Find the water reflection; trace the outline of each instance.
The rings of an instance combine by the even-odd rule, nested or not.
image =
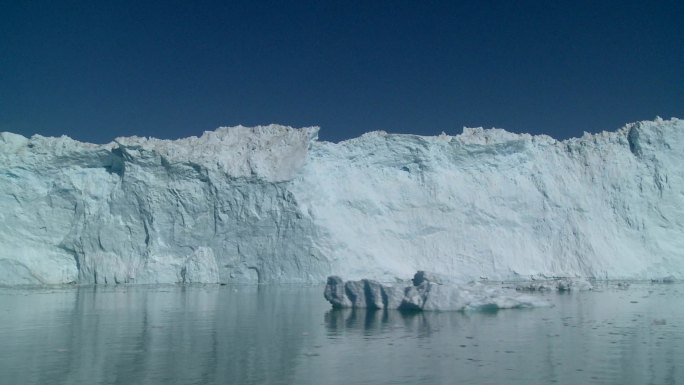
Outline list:
[[[236,288],[211,286],[203,287],[172,286],[159,288],[123,287],[112,288],[92,287],[36,293],[18,293],[0,296],[0,336],[5,347],[0,353],[0,369],[4,383],[38,384],[53,383],[111,384],[151,383],[291,383],[297,352],[305,341],[302,337],[311,327],[312,315],[306,313],[306,309],[312,309],[310,296],[300,294],[301,288],[247,287]]]
[[[390,333],[398,329],[415,332],[417,337],[424,337],[432,334],[433,329],[430,323],[430,318],[437,316],[437,313],[419,312],[404,312],[396,310],[354,309],[332,309],[325,313],[324,319],[327,331],[329,336],[343,335],[347,332],[360,332],[366,335],[378,335],[384,333]],[[451,313],[452,316],[458,316],[458,313]],[[441,316],[449,316],[446,313]]]
[[[494,312],[402,313],[398,311],[334,309],[324,315],[327,335],[335,344],[336,360],[333,367],[320,368],[320,372],[334,372],[336,367],[354,367],[355,378],[383,380],[377,370],[382,367],[393,374],[395,383],[444,383],[446,378],[466,383],[518,384],[579,383],[636,384],[673,384],[684,380],[684,366],[676,361],[684,351],[680,330],[684,322],[684,308],[671,305],[665,298],[679,297],[679,291],[668,288],[656,288],[659,293],[655,297],[653,289],[644,286],[630,292],[609,290],[548,296],[557,305],[553,308],[505,310]],[[373,361],[368,365],[359,364],[359,356]]]
[[[215,286],[113,287],[86,287],[52,290],[0,290],[0,383],[15,384],[227,384],[493,383],[520,384],[550,383],[671,384],[684,381],[683,345],[684,307],[679,305],[683,286],[632,285],[630,289],[548,296],[555,308],[505,310],[487,313],[402,313],[398,311],[333,309],[323,300],[321,287],[274,286],[224,287]]]

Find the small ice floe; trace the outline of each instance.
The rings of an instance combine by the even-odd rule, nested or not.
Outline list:
[[[519,291],[536,292],[551,291],[564,292],[576,290],[580,291],[593,289],[592,285],[588,280],[580,278],[558,278],[554,279],[550,279],[542,281],[536,280],[517,286],[515,290]]]
[[[652,321],[652,325],[656,326],[660,326],[668,324],[667,323],[665,319],[655,319]]]
[[[551,306],[549,301],[530,295],[522,294],[510,289],[506,289],[474,282],[465,284],[451,282],[436,274],[420,271],[415,274],[411,286],[399,285],[386,285],[372,280],[364,279],[357,281],[343,281],[341,277],[333,276],[329,277],[326,286],[324,296],[335,308],[355,308],[441,311],[492,310],[511,308],[526,308],[544,306]]]
[[[676,278],[673,276],[668,276],[664,277],[655,279],[651,279],[651,283],[656,283],[669,284],[674,283],[676,282]]]

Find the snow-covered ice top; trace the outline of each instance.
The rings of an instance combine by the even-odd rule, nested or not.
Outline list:
[[[684,276],[684,122],[676,119],[632,123],[618,130],[561,141],[542,135],[517,134],[498,129],[466,128],[461,135],[418,136],[374,132],[339,143],[317,141],[318,127],[298,129],[278,125],[224,128],[195,137],[173,140],[121,137],[106,145],[81,143],[68,138],[25,137],[9,133],[0,133],[0,284],[87,282],[322,282],[332,273],[351,279],[369,278],[387,281],[424,269],[463,279],[524,279],[534,276],[556,276],[631,279]]]

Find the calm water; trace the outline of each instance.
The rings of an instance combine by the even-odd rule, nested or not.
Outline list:
[[[459,384],[684,384],[684,284],[640,284],[622,290],[611,284],[592,292],[545,295],[555,307],[482,313],[430,313],[403,315],[397,312],[332,311],[322,297],[323,287],[279,286],[233,287],[229,286],[95,287],[20,290],[0,288],[0,384]]]

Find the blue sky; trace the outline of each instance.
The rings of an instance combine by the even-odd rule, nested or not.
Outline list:
[[[460,132],[463,126],[501,127],[514,132],[544,133],[561,138],[617,128],[630,121],[684,116],[684,1],[631,2],[455,1],[345,1],[241,2],[181,1],[136,2],[130,1],[5,1],[0,4],[0,131],[48,135],[66,134],[80,140],[103,143],[123,134],[172,138],[196,135],[219,126],[278,123],[295,126],[321,125],[320,139],[338,141],[373,130],[430,135]]]

